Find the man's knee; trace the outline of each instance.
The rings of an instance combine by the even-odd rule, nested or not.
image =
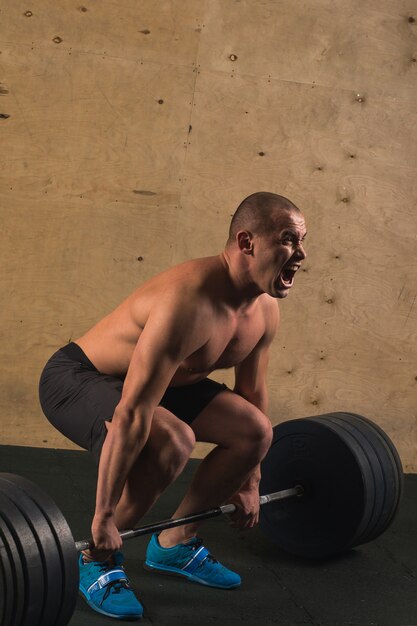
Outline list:
[[[264,457],[269,449],[272,441],[273,433],[271,422],[267,416],[255,406],[247,402],[242,417],[242,425],[243,445],[253,448],[255,454],[259,455],[260,459]]]
[[[157,439],[153,441],[152,446],[154,450],[155,460],[158,459],[158,471],[165,475],[168,481],[174,479],[184,467],[190,457],[196,442],[194,434],[191,428],[183,422],[180,422],[173,427],[168,425],[164,428],[160,429]]]
[[[168,447],[170,448],[173,459],[175,461],[179,464],[185,464],[188,460],[195,446],[196,442],[195,436],[193,430],[186,424],[180,421],[180,425],[170,430],[172,431],[168,434],[169,440]]]

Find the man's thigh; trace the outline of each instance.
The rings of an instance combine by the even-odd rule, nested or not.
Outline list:
[[[197,441],[217,444],[223,447],[229,447],[240,440],[253,437],[258,432],[270,428],[270,422],[266,415],[256,407],[241,396],[229,390],[224,390],[213,398],[191,424]]]

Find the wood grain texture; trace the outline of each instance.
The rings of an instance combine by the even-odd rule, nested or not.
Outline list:
[[[176,66],[192,66],[198,49],[202,18],[204,14],[206,1],[182,0],[180,6],[174,0],[159,0],[157,6],[153,0],[129,0],[123,3],[112,0],[103,0],[99,2],[64,0],[57,3],[52,0],[42,0],[28,9],[28,4],[20,0],[4,0],[1,11],[2,25],[0,37],[3,42],[28,46],[32,49],[41,49],[48,58],[56,54],[57,49],[102,57],[118,57],[121,61],[136,60]]]
[[[136,203],[110,203],[104,208],[84,208],[82,200],[72,204],[68,202],[44,202],[34,206],[36,218],[27,219],[28,208],[16,208],[1,220],[7,234],[2,243],[3,269],[0,278],[0,290],[8,296],[1,314],[3,356],[1,378],[0,411],[2,418],[1,439],[5,444],[20,441],[24,444],[71,447],[58,432],[48,426],[38,404],[37,387],[41,372],[48,358],[60,347],[81,334],[111,310],[139,284],[159,271],[162,265],[169,266],[174,242],[176,206],[162,203],[160,207],[140,201]],[[161,233],[160,226],[162,220],[166,229],[165,234]]]
[[[330,95],[336,89],[356,89],[365,94],[369,92],[416,101],[415,85],[417,70],[415,59],[417,38],[416,1],[406,0],[380,2],[355,0],[347,2],[330,0],[308,0],[301,2],[289,3],[284,0],[254,2],[250,0],[230,1],[215,0],[207,4],[199,62],[202,69],[211,69],[227,73],[242,74],[302,83],[328,86]]]
[[[140,282],[175,263],[221,251],[232,213],[243,198],[256,190],[269,190],[288,196],[305,212],[308,227],[307,260],[288,299],[281,303],[282,325],[272,350],[269,378],[271,421],[342,410],[359,412],[378,422],[395,441],[407,471],[417,470],[417,357],[417,171],[417,3],[413,0],[307,0],[293,4],[280,0],[186,0],[182,2],[141,0],[84,2],[41,0],[31,7],[19,0],[5,0],[0,8],[0,182],[1,292],[5,294],[0,312],[1,345],[0,442],[53,447],[74,447],[47,423],[37,403],[37,384],[42,367],[54,350],[82,332],[111,309]],[[233,371],[217,371],[213,377],[233,387]],[[194,456],[201,456],[210,448],[198,445]]]

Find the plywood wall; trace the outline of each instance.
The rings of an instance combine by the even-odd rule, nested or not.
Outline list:
[[[337,410],[357,411],[377,421],[394,439],[407,471],[417,471],[417,0],[307,0],[299,3],[282,0],[150,0],[102,1],[3,0],[0,10],[0,86],[1,346],[0,443],[62,447],[71,445],[45,421],[38,404],[37,385],[42,366],[53,351],[81,333],[112,308],[140,282],[175,263],[192,257],[214,254],[222,250],[231,214],[244,197],[261,189],[286,195],[305,211],[308,228],[308,259],[289,298],[282,302],[282,326],[274,346],[269,378],[272,422]],[[232,383],[232,372],[217,372],[216,379]]]

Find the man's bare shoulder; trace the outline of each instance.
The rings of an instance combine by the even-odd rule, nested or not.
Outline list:
[[[199,259],[194,259],[172,267],[151,278],[136,289],[129,298],[133,308],[139,307],[142,312],[145,301],[149,311],[166,307],[172,310],[178,309],[184,312],[199,309],[202,314],[211,301],[211,291],[210,286],[215,276],[218,264],[215,256]]]
[[[204,294],[211,283],[215,281],[216,274],[220,268],[218,257],[206,257],[201,259],[193,259],[170,268],[151,278],[138,287],[130,297],[135,300],[137,299],[141,300],[143,296],[151,294],[164,299],[168,298],[183,299],[185,304],[186,297],[190,298],[193,296],[204,298]]]
[[[205,257],[187,261],[168,270],[169,279],[176,281],[185,287],[195,291],[208,289],[213,280],[219,279],[219,274],[223,272],[218,257]]]
[[[280,321],[280,314],[279,305],[277,299],[272,297],[267,294],[263,294],[259,299],[263,316],[265,321],[265,335],[272,337],[274,336],[278,329]]]

